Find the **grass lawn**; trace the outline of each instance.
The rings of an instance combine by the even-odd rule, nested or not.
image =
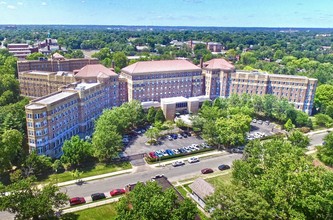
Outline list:
[[[232,173],[230,171],[226,173],[215,177],[205,179],[206,181],[210,183],[214,186],[217,186],[219,182],[222,182],[226,184],[230,184],[231,182],[232,177]]]
[[[177,186],[176,189],[180,192],[183,197],[186,197],[187,192],[186,191],[182,186]]]
[[[61,217],[62,220],[109,220],[114,220],[116,216],[116,212],[115,207],[116,203],[111,203],[105,205],[79,211],[74,213],[70,213],[66,214]]]
[[[131,168],[131,164],[128,162],[121,162],[123,163],[109,164],[96,164],[92,166],[89,166],[82,168],[77,169],[82,172],[83,172],[80,178],[83,178],[91,176],[103,174],[122,170],[129,169]],[[44,183],[53,181],[58,182],[63,182],[73,180],[73,177],[71,172],[63,172],[65,173],[53,174],[49,175],[48,178],[40,182]]]

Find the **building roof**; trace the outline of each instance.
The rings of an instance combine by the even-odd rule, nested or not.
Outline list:
[[[62,100],[68,98],[74,94],[76,93],[70,92],[59,92],[61,93],[57,93],[38,100],[33,102],[32,104],[41,104],[46,105],[51,104],[60,100]]]
[[[63,58],[65,57],[60,54],[56,52],[56,54],[55,52],[52,56],[53,59],[65,59]]]
[[[111,70],[100,64],[89,64],[80,69],[75,75],[76,78],[85,78],[96,77],[104,75],[111,76],[117,76],[117,74]]]
[[[123,72],[133,75],[136,75],[146,73],[168,72],[192,71],[197,71],[201,70],[200,68],[190,62],[186,60],[163,60],[159,61],[145,61],[137,62],[122,69],[122,73]]]
[[[208,69],[214,69],[227,70],[231,70],[235,69],[234,65],[233,65],[224,59],[220,58],[216,58],[203,63],[203,68]]]
[[[193,192],[197,195],[202,199],[203,199],[208,196],[214,193],[215,190],[214,187],[203,179],[202,178],[198,178],[191,184],[189,186]]]

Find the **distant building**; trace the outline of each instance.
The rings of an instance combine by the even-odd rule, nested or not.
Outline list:
[[[290,103],[294,104],[295,108],[310,114],[312,113],[313,101],[317,84],[317,79],[300,76],[296,76],[276,74],[271,74],[253,71],[252,72],[242,71],[236,71],[234,66],[223,59],[214,59],[207,62],[203,63],[203,74],[205,77],[205,94],[212,99],[219,97],[228,97],[232,94],[241,94],[246,93],[252,95],[257,95],[272,94],[279,98],[286,98]]]
[[[13,54],[13,56],[19,59],[19,60],[23,60],[29,55],[34,52],[36,52],[39,50],[36,50],[27,44],[23,43],[15,44],[17,43],[9,44],[7,46],[8,51]]]
[[[232,64],[223,59],[213,59],[207,62],[202,62],[199,67],[186,60],[143,61],[132,64],[122,69],[119,75],[112,70],[99,64],[97,59],[75,59],[67,60],[55,53],[51,60],[31,61],[18,61],[18,65],[21,94],[29,97],[38,98],[30,102],[26,107],[28,137],[30,149],[36,149],[39,154],[45,154],[58,158],[62,153],[61,148],[65,140],[69,139],[74,135],[79,134],[81,138],[92,134],[93,121],[97,119],[104,109],[118,106],[125,102],[136,100],[140,101],[145,109],[152,107],[161,107],[167,120],[173,120],[178,113],[196,113],[204,101],[213,100],[218,97],[228,97],[233,94],[243,94],[258,95],[271,94],[279,98],[285,98],[297,108],[311,115],[312,106],[318,80],[301,76],[295,76],[242,71],[237,71]]]
[[[42,53],[42,54],[47,56],[51,54],[56,51],[60,51],[67,52],[67,49],[64,47],[58,44],[58,43],[57,39],[48,38],[44,40],[46,41],[38,42],[34,46],[38,48],[38,52]]]
[[[99,64],[97,65],[88,65],[81,69],[75,77],[82,82],[77,82],[61,87],[60,91],[48,95],[31,101],[26,107],[28,142],[30,150],[36,150],[38,154],[44,154],[53,157],[60,157],[62,153],[61,149],[65,140],[70,139],[73,135],[78,135],[82,138],[92,135],[94,121],[101,115],[104,109],[111,108],[118,105],[118,75],[109,69]]]
[[[151,101],[159,101],[163,98],[177,97],[179,96],[190,97],[202,95],[203,90],[203,77],[201,73],[201,69],[187,60],[163,60],[159,61],[144,61],[135,63],[122,69],[120,75],[127,80],[128,90],[128,101],[137,100],[142,102]]]
[[[74,71],[80,69],[85,66],[89,64],[96,64],[100,62],[96,59],[65,59],[62,55],[55,53],[50,60],[45,59],[41,60],[21,61],[17,62],[18,73],[18,77],[20,84],[20,93],[25,96],[33,98],[41,97],[57,91],[59,87],[76,81],[74,77]]]

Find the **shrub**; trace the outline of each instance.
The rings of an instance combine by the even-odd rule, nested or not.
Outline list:
[[[311,129],[308,127],[302,127],[298,129],[299,131],[303,133],[307,133],[310,132]]]

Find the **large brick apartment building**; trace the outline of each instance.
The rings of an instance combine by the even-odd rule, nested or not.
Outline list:
[[[103,109],[118,106],[126,101],[137,100],[142,101],[145,107],[148,102],[155,104],[159,102],[167,119],[172,119],[178,110],[188,110],[193,112],[197,111],[203,101],[209,99],[213,100],[218,97],[228,97],[234,93],[241,94],[245,93],[262,95],[267,94],[272,94],[280,98],[285,98],[298,109],[311,114],[314,95],[318,80],[305,77],[241,71],[236,71],[235,67],[224,59],[214,59],[204,63],[199,67],[186,60],[141,61],[128,66],[122,69],[120,74],[116,74],[111,70],[99,64],[97,60],[82,59],[70,60],[59,59],[47,61],[19,61],[18,65],[21,90],[22,95],[38,98],[30,102],[26,107],[28,137],[30,149],[35,149],[40,154],[45,154],[54,157],[58,157],[62,154],[61,148],[65,140],[77,134],[83,137],[91,135],[93,128],[93,122],[101,114]],[[60,72],[72,72],[69,74],[57,74]],[[57,75],[49,81],[52,74]],[[39,89],[33,89],[37,84]]]

